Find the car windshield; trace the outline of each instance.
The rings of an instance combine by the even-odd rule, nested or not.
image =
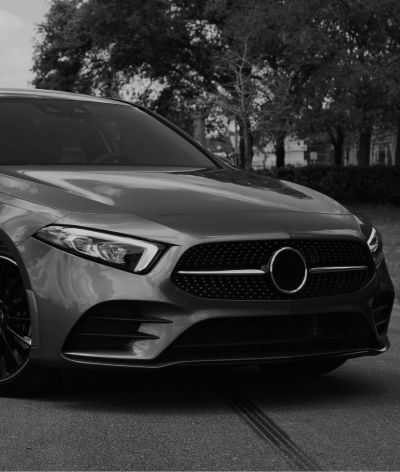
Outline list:
[[[0,165],[113,165],[206,168],[217,168],[216,164],[203,152],[188,140],[153,116],[135,107],[125,104],[86,102],[70,100],[13,98],[0,100]]]

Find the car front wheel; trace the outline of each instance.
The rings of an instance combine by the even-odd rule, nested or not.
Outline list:
[[[4,251],[0,251],[0,396],[17,396],[31,393],[37,388],[42,372],[30,362],[31,338],[31,321],[26,290],[17,264],[13,258]]]

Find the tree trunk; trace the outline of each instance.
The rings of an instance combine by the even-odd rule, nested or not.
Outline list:
[[[364,129],[360,133],[359,139],[359,143],[358,166],[368,166],[370,163],[370,158],[371,136],[371,128],[369,127]]]
[[[279,135],[276,140],[275,146],[276,162],[276,167],[279,168],[284,168],[285,166],[285,136],[283,135]]]
[[[252,171],[253,147],[253,139],[250,122],[249,120],[243,122],[242,120],[240,127],[240,168],[247,171]]]
[[[399,168],[400,168],[400,119],[397,126],[397,138],[395,154],[394,159],[394,165]]]
[[[339,125],[336,129],[336,136],[331,136],[331,141],[334,147],[334,162],[335,166],[342,166],[343,164],[343,153],[344,135],[343,128]]]
[[[245,153],[244,134],[244,130],[242,124],[240,124],[239,127],[239,168],[243,170],[244,170],[245,166]]]
[[[201,112],[195,112],[193,115],[193,137],[200,143],[205,146],[206,145],[205,126],[205,121],[204,117]]]
[[[248,171],[252,171],[253,149],[253,138],[250,123],[248,119],[245,125],[244,137],[245,157],[245,170]]]

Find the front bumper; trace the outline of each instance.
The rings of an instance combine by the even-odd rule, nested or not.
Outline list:
[[[303,358],[347,358],[365,355],[375,355],[384,352],[389,346],[387,331],[394,296],[393,287],[384,261],[380,264],[372,281],[360,291],[344,295],[311,299],[268,301],[240,301],[200,299],[181,290],[171,282],[171,272],[182,252],[182,247],[173,247],[165,254],[151,273],[145,276],[135,275],[95,263],[64,252],[31,238],[25,241],[20,249],[29,279],[29,288],[32,319],[32,343],[31,358],[33,362],[62,367],[95,366],[111,366],[155,368],[178,364],[243,363],[253,364]],[[215,355],[210,351],[198,352],[194,355],[184,351],[170,353],[172,344],[187,330],[198,323],[217,318],[233,319],[276,317],[289,319],[295,316],[313,315],[321,317],[352,312],[361,318],[369,333],[362,342],[348,343],[344,345],[318,345],[286,350],[284,346],[277,349],[269,349],[261,353],[257,350],[229,351]],[[103,303],[119,301],[129,302],[130,309],[141,316],[140,331],[153,338],[137,340],[124,349],[88,349],[82,350],[68,347],[69,337],[84,315]],[[384,322],[377,325],[376,310],[379,306],[379,298],[385,300]],[[168,321],[164,323],[150,321],[155,319]]]

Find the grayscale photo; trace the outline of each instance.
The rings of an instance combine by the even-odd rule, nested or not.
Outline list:
[[[400,471],[400,2],[396,0],[0,0],[0,471]]]

